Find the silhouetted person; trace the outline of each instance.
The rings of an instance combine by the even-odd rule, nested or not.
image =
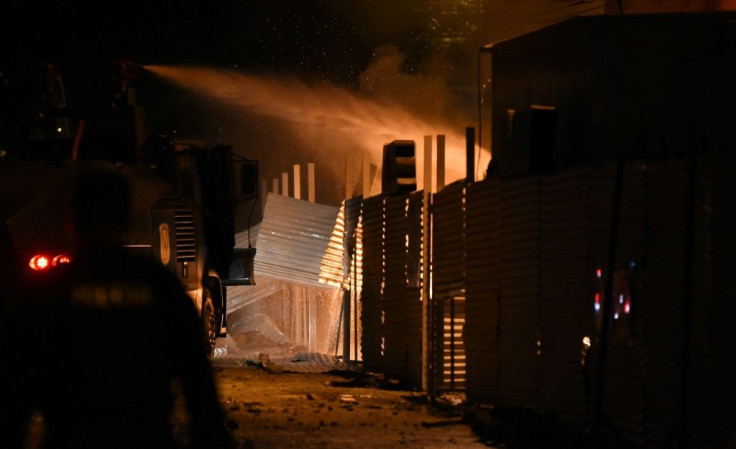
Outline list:
[[[34,411],[42,415],[45,428],[44,447],[49,449],[166,448],[177,447],[170,423],[177,384],[185,400],[189,419],[189,439],[196,448],[234,448],[234,441],[225,426],[225,414],[218,400],[211,364],[206,354],[202,325],[193,302],[172,273],[150,257],[135,257],[120,246],[130,217],[131,193],[127,179],[119,171],[89,170],[77,176],[72,203],[72,213],[76,246],[71,263],[56,269],[27,292],[24,309],[18,310],[7,330],[14,343],[3,354],[4,375],[0,408],[4,407],[4,434],[0,436],[0,447],[11,449],[22,447],[26,427]]]

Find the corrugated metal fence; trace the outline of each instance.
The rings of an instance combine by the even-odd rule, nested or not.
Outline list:
[[[433,278],[432,320],[430,322],[430,339],[432,361],[430,365],[433,388],[445,390],[459,390],[465,387],[466,374],[465,367],[466,360],[462,333],[465,322],[464,252],[464,203],[465,181],[458,181],[448,186],[435,197],[433,207],[434,213],[432,241]]]
[[[730,176],[734,162],[704,156],[642,161],[626,161],[617,166],[575,169],[551,175],[471,183],[457,182],[434,195],[432,207],[432,287],[427,354],[431,393],[464,388],[468,402],[547,410],[568,423],[587,427],[591,422],[607,426],[619,438],[639,447],[663,447],[686,438],[690,447],[714,447],[731,437],[731,426],[736,420],[736,389],[728,368],[735,339],[736,281],[731,271],[736,267],[736,240],[732,231],[736,208],[736,184]],[[363,203],[362,351],[365,367],[421,384],[422,324],[421,265],[421,213],[421,195],[367,198]]]

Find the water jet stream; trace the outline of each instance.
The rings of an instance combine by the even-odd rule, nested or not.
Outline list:
[[[150,65],[144,68],[165,80],[210,99],[243,109],[248,112],[279,120],[304,131],[299,136],[303,139],[324,138],[324,133],[330,133],[332,139],[340,142],[340,149],[352,151],[356,159],[356,172],[360,170],[361,150],[369,153],[372,165],[381,166],[383,145],[394,140],[412,140],[416,141],[417,177],[418,190],[423,188],[424,135],[446,135],[446,166],[445,185],[465,177],[465,144],[464,127],[424,120],[402,107],[395,101],[380,101],[334,85],[311,86],[292,77],[265,77],[229,70],[187,66]],[[489,156],[484,149],[480,157],[475,156],[479,166],[484,168]],[[378,193],[375,189],[381,185],[377,182],[370,194]],[[334,159],[337,154],[325,155]],[[433,154],[437,155],[435,142]]]

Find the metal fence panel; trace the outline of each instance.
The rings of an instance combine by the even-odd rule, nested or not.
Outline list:
[[[381,372],[383,365],[383,332],[382,325],[383,317],[381,296],[382,292],[383,274],[382,260],[383,254],[382,246],[383,242],[382,233],[383,221],[383,196],[369,197],[363,201],[362,218],[362,244],[363,252],[362,263],[363,283],[360,296],[361,308],[360,318],[362,331],[361,338],[361,350],[365,369]]]
[[[542,212],[540,250],[540,392],[539,405],[545,409],[554,410],[560,419],[583,426],[589,418],[585,375],[586,369],[583,353],[586,349],[584,338],[591,336],[593,320],[593,304],[589,297],[587,285],[590,277],[588,252],[589,242],[589,206],[590,175],[588,169],[579,169],[542,178]]]
[[[405,296],[407,320],[406,335],[406,357],[404,378],[413,385],[421,388],[422,382],[423,358],[423,300],[422,296],[424,275],[422,271],[423,263],[423,190],[410,194],[408,198],[407,221],[407,260],[406,265],[407,277],[405,289]]]
[[[432,257],[432,279],[433,317],[431,321],[431,347],[433,348],[430,371],[434,377],[434,387],[438,390],[459,390],[464,388],[466,371],[463,332],[465,321],[464,254],[464,241],[465,203],[464,199],[465,181],[461,179],[434,195],[433,208]]]
[[[641,315],[642,332],[646,338],[640,343],[644,351],[642,369],[645,385],[643,401],[646,405],[645,424],[645,435],[648,444],[658,446],[667,444],[678,429],[680,390],[682,380],[684,308],[686,296],[685,283],[687,277],[685,250],[693,236],[688,228],[688,175],[687,158],[650,164],[646,176],[646,266],[642,267],[644,285],[640,300],[634,310]]]
[[[407,357],[407,332],[408,322],[406,294],[407,231],[408,198],[404,196],[391,196],[386,198],[384,210],[384,287],[382,297],[383,311],[385,316],[384,327],[385,346],[384,353],[384,371],[391,376],[404,377]]]
[[[641,339],[641,325],[636,322],[642,316],[634,312],[637,301],[637,287],[643,279],[636,270],[644,255],[646,188],[646,177],[647,165],[644,161],[622,162],[620,183],[616,182],[616,167],[592,171],[591,208],[591,277],[600,270],[600,277],[593,284],[591,304],[600,297],[600,308],[595,312],[596,328],[592,340],[594,357],[591,362],[593,392],[599,404],[594,411],[606,419],[607,425],[616,429],[617,436],[633,444],[639,444],[643,441],[644,409],[644,379],[642,374],[643,348],[633,342]],[[604,317],[605,291],[604,286],[607,276],[612,276],[611,311],[608,317]],[[622,295],[626,298],[630,297],[631,313],[621,314],[619,319],[612,318],[625,306],[617,299]],[[605,338],[601,341],[603,320],[607,320],[610,326]],[[620,198],[618,210],[614,209],[617,194]],[[606,359],[601,366],[601,351],[605,351]],[[612,232],[616,233],[611,241]]]
[[[432,259],[432,275],[434,296],[447,296],[462,291],[464,287],[464,206],[464,197],[465,181],[457,181],[434,195],[433,208]]]
[[[692,438],[698,441],[711,441],[713,447],[726,447],[734,442],[734,425],[736,418],[736,384],[733,380],[733,344],[736,339],[736,326],[732,323],[736,313],[736,278],[732,273],[736,259],[736,240],[733,228],[736,218],[736,166],[733,159],[713,158],[705,163],[708,176],[698,194],[702,200],[696,203],[698,237],[704,233],[704,239],[697,239],[695,264],[696,276],[694,313],[698,318],[698,327],[692,331],[696,339],[690,345],[692,355],[691,366],[697,370],[689,391],[695,405],[691,418],[693,424],[700,424],[700,432],[693,432]],[[709,300],[700,301],[703,296]],[[707,267],[708,272],[701,273]]]
[[[362,225],[361,221],[362,197],[345,200],[345,241],[344,272],[348,274],[346,283],[350,291],[351,312],[350,317],[350,324],[351,335],[345,336],[351,340],[349,360],[358,360],[362,359],[360,344],[360,337],[362,333],[360,292],[362,288]]]
[[[539,181],[537,177],[509,180],[502,185],[499,208],[500,244],[499,284],[500,288],[499,303],[499,356],[501,360],[499,367],[499,405],[523,405],[536,406],[538,399],[540,342],[539,337],[539,322],[540,318],[539,299],[540,262],[539,253],[541,225],[541,202]]]
[[[500,248],[499,203],[500,181],[493,179],[467,186],[466,202],[465,266],[466,286],[466,319],[464,333],[467,369],[466,380],[466,396],[469,402],[486,403],[494,404],[499,396],[499,336],[498,332],[499,318],[499,270]]]
[[[736,314],[736,277],[731,273],[736,253],[733,225],[736,215],[736,184],[733,161],[700,157],[624,162],[618,181],[616,167],[579,168],[546,176],[503,180],[494,178],[463,186],[452,186],[434,198],[433,297],[434,307],[431,354],[437,389],[451,388],[460,366],[446,363],[448,355],[465,355],[465,389],[468,402],[504,406],[541,408],[552,412],[565,423],[590,424],[589,418],[598,418],[611,435],[634,447],[663,447],[684,437],[692,448],[722,447],[733,439],[732,423],[736,420],[736,387],[729,372],[736,329],[731,321]],[[412,197],[386,198],[383,223],[377,217],[382,209],[378,201],[364,203],[363,220],[364,242],[363,347],[380,349],[379,338],[385,338],[386,373],[400,375],[404,369],[414,377],[421,332],[421,300],[406,287],[418,236],[411,232],[422,227],[409,217],[421,215]],[[460,230],[464,224],[463,252],[459,252],[453,238]],[[384,325],[367,326],[369,314],[385,317]],[[382,301],[371,309],[369,289]],[[461,338],[465,352],[459,352],[452,338]],[[604,318],[602,306],[610,299],[610,315]],[[382,270],[383,278],[370,274]]]

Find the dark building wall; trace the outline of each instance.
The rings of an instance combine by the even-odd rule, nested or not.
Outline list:
[[[555,171],[575,165],[602,165],[623,153],[639,155],[734,151],[734,136],[730,129],[736,115],[732,106],[734,97],[734,50],[736,46],[736,27],[731,22],[736,16],[733,12],[672,14],[581,16],[529,34],[492,45],[492,150],[501,177],[527,173],[540,158],[552,165],[546,171]],[[553,109],[554,139],[545,138],[549,120],[537,120],[540,108],[533,110],[533,105],[544,106],[543,110]]]

